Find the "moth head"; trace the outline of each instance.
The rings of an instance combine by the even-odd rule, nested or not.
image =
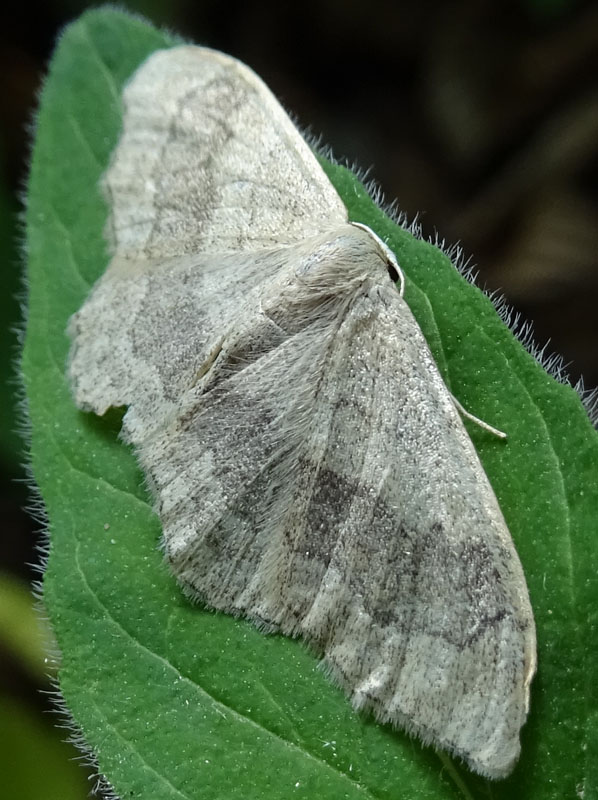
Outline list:
[[[387,272],[393,283],[400,282],[399,292],[402,298],[404,291],[404,276],[393,252],[383,240],[373,231],[369,227],[362,223],[356,222],[349,223],[357,228],[364,230],[374,239],[381,251],[386,264]]]

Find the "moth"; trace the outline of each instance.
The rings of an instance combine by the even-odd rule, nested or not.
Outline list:
[[[535,628],[523,571],[492,488],[415,319],[395,285],[399,269],[393,254],[367,227],[349,223],[345,207],[304,140],[261,79],[239,61],[209,49],[185,46],[155,52],[135,73],[124,92],[123,131],[102,184],[110,207],[108,234],[113,259],[81,309],[71,318],[69,376],[77,406],[101,415],[113,406],[127,406],[122,436],[133,445],[148,482],[163,529],[163,547],[174,574],[190,597],[216,609],[249,618],[262,629],[302,637],[322,658],[325,668],[355,706],[465,760],[470,768],[493,779],[508,775],[518,758],[536,660]]]

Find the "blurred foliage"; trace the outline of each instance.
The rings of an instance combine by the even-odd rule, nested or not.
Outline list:
[[[34,610],[32,594],[23,582],[0,573],[0,647],[12,653],[26,670],[37,679],[43,679],[44,671],[45,652],[51,637],[44,623]]]
[[[17,338],[14,332],[20,320],[20,309],[18,299],[21,278],[20,261],[16,245],[16,234],[18,205],[5,184],[0,184],[0,264],[2,268],[0,272],[1,281],[0,292],[0,318],[4,331],[0,338],[0,411],[0,459],[13,466],[21,450],[21,441],[16,432],[16,406],[15,391],[17,383],[14,367],[17,356]]]
[[[65,737],[64,731],[55,726],[55,715],[42,716],[34,697],[28,699],[23,696],[23,675],[30,679],[32,688],[45,682],[45,655],[48,649],[50,636],[39,616],[34,612],[31,592],[22,582],[0,573],[0,656],[3,666],[4,685],[0,686],[0,774],[2,778],[2,796],[16,800],[77,800],[86,796],[88,789],[85,773],[73,759],[76,752],[62,741]],[[12,673],[13,681],[5,680]]]

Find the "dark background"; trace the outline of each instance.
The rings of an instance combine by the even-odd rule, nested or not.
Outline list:
[[[417,214],[427,236],[438,233],[450,243],[458,241],[479,267],[479,283],[489,289],[500,288],[524,318],[533,322],[537,342],[562,355],[574,382],[583,374],[587,387],[598,385],[598,320],[598,4],[553,0],[434,2],[323,0],[302,3],[182,0],[121,3],[194,41],[234,54],[254,68],[299,121],[331,145],[336,156],[371,170],[389,201],[394,198],[411,219]],[[0,32],[0,72],[3,88],[0,112],[0,409],[0,511],[4,528],[0,543],[0,586],[12,575],[20,582],[9,584],[26,608],[30,603],[26,590],[34,574],[36,526],[21,509],[27,502],[22,470],[22,446],[16,436],[13,392],[16,339],[10,331],[19,320],[17,296],[21,271],[17,197],[26,182],[30,124],[44,73],[60,29],[92,4],[52,0],[38,5],[24,2],[8,8]],[[22,754],[31,774],[28,783],[19,775],[19,753],[10,756],[0,728],[0,771],[7,796],[23,798],[84,797],[89,787],[68,760],[74,753],[59,749],[43,694],[41,650],[28,657],[6,630],[7,605],[0,613],[0,708],[5,699],[35,734],[24,737],[54,762],[66,789],[51,788],[46,775],[35,782],[32,752]],[[22,617],[25,639],[30,619]],[[12,768],[15,785],[5,782]],[[9,620],[18,627],[18,613]]]

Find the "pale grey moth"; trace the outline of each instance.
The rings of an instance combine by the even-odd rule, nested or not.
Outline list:
[[[303,637],[322,657],[325,668],[347,693],[353,705],[465,760],[473,770],[495,779],[508,775],[518,758],[536,657],[534,622],[522,568],[494,494],[417,323],[396,287],[395,258],[369,230],[348,223],[346,209],[311,151],[268,89],[252,71],[232,58],[207,49],[185,46],[154,53],[136,72],[124,92],[124,128],[103,183],[110,207],[111,264],[71,323],[70,379],[78,407],[103,415],[110,406],[129,406],[123,420],[123,437],[135,446],[163,527],[163,547],[175,575],[189,595],[214,608],[246,617],[264,629]]]

